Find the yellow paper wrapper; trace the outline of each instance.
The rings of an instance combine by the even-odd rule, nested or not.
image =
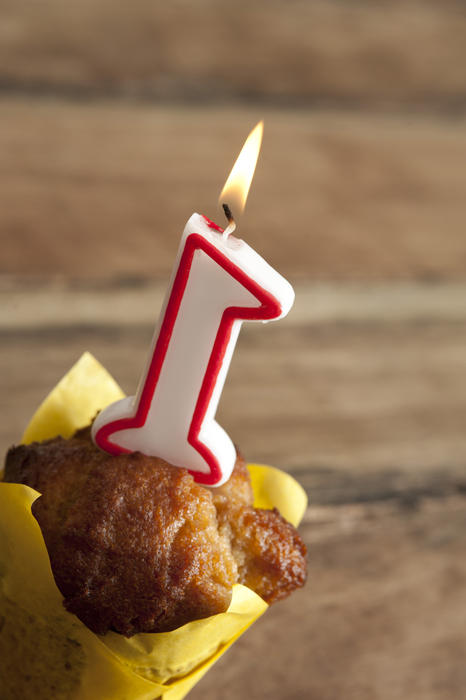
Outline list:
[[[45,544],[38,524],[31,512],[31,504],[41,494],[23,485],[0,483],[0,700],[163,700],[181,700],[222,654],[267,609],[267,604],[246,586],[234,585],[231,605],[227,612],[187,624],[169,633],[135,635],[129,639],[111,632],[102,637],[95,635],[63,607],[61,595],[54,581]],[[124,395],[115,381],[89,353],[85,353],[43,402],[32,419],[23,437],[24,442],[47,439],[60,434],[68,438],[77,429],[86,426],[97,412]],[[306,508],[306,494],[293,478],[279,470],[261,465],[249,465],[255,496],[255,505],[264,508],[277,507],[285,518],[297,526]]]

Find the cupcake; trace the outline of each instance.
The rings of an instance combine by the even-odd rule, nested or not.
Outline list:
[[[247,465],[239,454],[230,480],[216,489],[197,484],[187,469],[171,466],[164,460],[135,453],[111,456],[98,449],[91,440],[88,424],[98,411],[123,394],[95,359],[86,353],[47,398],[28,427],[23,444],[11,449],[6,458],[4,480],[0,485],[0,610],[1,698],[90,700],[182,698],[226,648],[268,607],[304,584],[306,576],[305,549],[295,527],[307,505],[302,490],[289,476],[269,467]]]

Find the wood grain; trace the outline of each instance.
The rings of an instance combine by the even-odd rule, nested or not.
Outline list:
[[[1,0],[2,20],[0,32],[0,83],[5,89],[80,95],[113,94],[211,102],[216,100],[271,101],[282,103],[336,102],[351,104],[409,104],[449,110],[464,109],[466,76],[465,15],[461,0],[426,1],[412,0],[390,0],[342,2],[321,0],[255,1],[199,0],[194,4],[186,0],[159,4],[144,0],[82,0],[64,5],[60,0],[31,3],[26,0]]]
[[[265,117],[266,131],[263,152],[240,233],[285,275],[313,280],[338,279],[463,279],[466,268],[465,197],[466,121],[420,118],[415,122],[400,117],[328,112],[207,108],[127,105],[123,103],[85,104],[39,99],[4,99],[0,101],[2,128],[0,132],[0,229],[2,233],[1,273],[89,277],[165,277],[169,274],[182,228],[193,210],[221,220],[216,208],[216,199],[245,136],[260,116]]]

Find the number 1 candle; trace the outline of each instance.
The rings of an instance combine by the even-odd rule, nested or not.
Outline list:
[[[215,420],[215,414],[241,325],[243,321],[269,321],[286,316],[294,300],[294,293],[290,284],[247,244],[232,235],[235,227],[229,207],[224,206],[230,221],[225,231],[203,216],[194,213],[188,221],[182,236],[171,280],[153,339],[149,357],[137,394],[112,404],[98,415],[92,427],[93,439],[100,448],[112,454],[118,454],[136,451],[162,458],[173,465],[188,468],[197,482],[216,487],[229,478],[236,460],[236,452],[230,437]],[[240,194],[244,206],[260,148],[262,127],[260,123],[248,137],[222,193],[221,199],[228,204]]]

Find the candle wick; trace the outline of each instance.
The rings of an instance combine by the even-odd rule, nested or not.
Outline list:
[[[224,240],[226,240],[230,234],[234,232],[236,228],[236,224],[231,210],[228,204],[224,203],[222,205],[226,217],[228,221],[228,226],[224,229],[223,236]]]

